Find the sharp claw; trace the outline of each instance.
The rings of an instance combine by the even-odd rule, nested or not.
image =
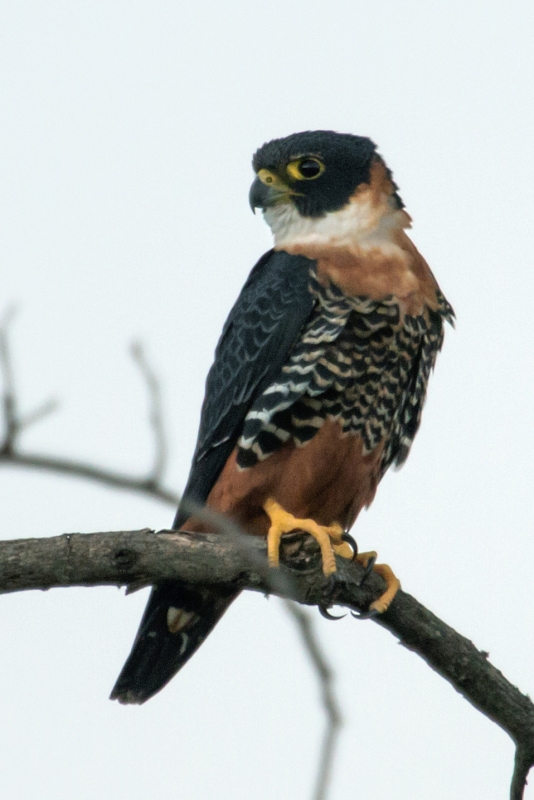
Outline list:
[[[326,606],[319,604],[318,607],[321,615],[326,619],[336,621],[343,618],[347,615],[345,614],[337,616],[330,614]]]
[[[344,532],[341,537],[342,541],[348,543],[351,548],[352,548],[353,552],[353,556],[351,560],[352,562],[356,559],[358,552],[358,548],[357,544],[355,540],[348,532]]]
[[[346,616],[345,614],[338,616],[330,614],[328,610],[328,606],[334,593],[339,579],[336,572],[327,577],[327,579],[323,588],[323,602],[318,604],[319,611],[324,618],[331,620],[338,620]]]
[[[330,598],[334,591],[336,587],[337,579],[337,573],[334,573],[327,577],[323,587],[323,592],[326,598]]]
[[[359,586],[362,586],[369,576],[373,570],[374,565],[376,561],[376,556],[372,556],[374,557],[370,558],[365,568],[364,573],[360,581]]]
[[[370,609],[370,610],[357,613],[351,609],[351,616],[356,619],[361,620],[365,620],[373,618],[379,615],[379,612],[375,609]]]

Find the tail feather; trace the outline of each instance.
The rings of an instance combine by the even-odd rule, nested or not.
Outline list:
[[[109,697],[123,703],[142,704],[164,687],[200,646],[237,595],[235,591],[223,591],[219,588],[215,591],[208,588],[191,590],[174,583],[154,587],[152,591],[131,652]]]

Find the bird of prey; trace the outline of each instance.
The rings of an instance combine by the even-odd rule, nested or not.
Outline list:
[[[336,572],[335,554],[351,558],[357,554],[349,531],[361,509],[372,503],[379,481],[391,465],[404,463],[419,425],[429,376],[442,343],[444,321],[453,322],[453,310],[440,291],[431,270],[405,232],[411,223],[389,169],[369,138],[326,131],[307,131],[265,143],[252,157],[256,177],[250,191],[250,206],[261,208],[274,236],[274,247],[256,263],[226,321],[208,377],[197,443],[184,497],[231,518],[247,533],[267,536],[269,563],[276,567],[281,535],[294,530],[306,530],[320,543],[324,575],[331,576]],[[194,653],[237,595],[214,588],[191,589],[172,582],[153,587],[132,651],[110,696],[124,703],[142,703],[159,691]],[[358,554],[359,561],[385,578],[387,590],[371,607],[377,614],[386,611],[400,584],[388,566],[375,564],[375,553]],[[191,516],[182,500],[172,527],[195,532],[210,531],[203,518]]]

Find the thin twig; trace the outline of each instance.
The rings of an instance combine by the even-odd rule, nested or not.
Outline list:
[[[54,399],[47,400],[33,411],[19,418],[18,423],[19,431],[25,430],[57,410],[59,406],[59,402]]]
[[[50,400],[23,416],[19,415],[12,361],[9,343],[9,327],[15,315],[15,307],[5,312],[0,323],[0,371],[2,376],[3,390],[4,438],[0,443],[0,466],[22,467],[87,479],[104,485],[140,493],[176,507],[180,499],[179,495],[163,485],[163,473],[166,463],[166,446],[159,383],[145,356],[141,344],[132,345],[132,354],[148,386],[150,403],[150,420],[155,440],[155,460],[152,468],[145,477],[138,477],[117,471],[66,458],[55,457],[42,454],[20,452],[18,448],[18,436],[31,425],[41,420],[57,408],[57,401]]]
[[[4,452],[0,451],[0,466],[27,468],[86,479],[103,485],[139,493],[176,507],[180,499],[178,494],[160,485],[155,485],[151,478],[140,478],[116,471],[98,467],[82,462],[39,454],[29,454],[17,452]]]
[[[134,342],[131,346],[131,354],[139,368],[148,388],[149,402],[149,419],[153,433],[155,445],[154,461],[150,476],[150,480],[157,485],[162,481],[167,464],[167,446],[162,403],[160,382],[145,356],[144,349],[140,342]]]
[[[34,469],[90,480],[104,485],[140,493],[176,507],[180,501],[179,495],[163,485],[164,473],[167,462],[167,446],[159,380],[148,362],[141,344],[134,343],[131,349],[132,355],[147,385],[149,397],[149,418],[154,436],[155,448],[154,462],[146,477],[137,477],[78,461],[39,454],[22,453],[17,448],[19,434],[30,425],[42,419],[57,407],[56,401],[49,401],[24,417],[18,417],[16,394],[9,346],[8,327],[14,315],[14,309],[5,314],[0,327],[0,368],[3,374],[5,439],[0,444],[0,465]],[[314,800],[325,800],[337,734],[340,723],[339,712],[332,713],[337,707],[333,687],[333,674],[322,655],[316,634],[309,619],[306,637],[303,632],[304,611],[297,619],[295,607],[289,606],[285,608],[300,626],[303,644],[317,675],[327,718],[327,727]],[[290,595],[293,589],[290,577],[269,569],[267,562],[250,543],[250,537],[243,536],[239,528],[227,519],[186,500],[190,511],[213,525],[238,545],[250,564],[258,570],[272,591]],[[134,581],[131,585],[140,585]]]
[[[22,416],[18,413],[18,400],[15,389],[14,373],[9,345],[9,327],[16,314],[16,308],[12,306],[6,310],[0,323],[0,372],[2,376],[3,389],[4,438],[0,445],[0,457],[14,454],[19,436],[24,430],[56,410],[58,403],[54,400],[49,400],[34,410]]]
[[[333,686],[334,674],[323,653],[313,627],[313,621],[309,614],[293,601],[284,598],[284,607],[297,624],[303,643],[306,648],[316,672],[320,677],[321,699],[326,716],[327,722],[324,735],[314,793],[313,800],[325,800],[330,785],[333,763],[333,759],[338,735],[343,722],[342,715],[338,705]]]
[[[8,452],[14,448],[15,443],[18,431],[16,401],[14,383],[12,364],[10,354],[8,335],[9,326],[14,318],[16,311],[15,307],[11,306],[5,311],[0,326],[0,369],[2,374],[3,388],[3,396],[2,400],[4,419],[4,440],[0,446],[0,452],[4,451]]]

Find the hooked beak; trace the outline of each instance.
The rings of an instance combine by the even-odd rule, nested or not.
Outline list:
[[[265,209],[288,201],[290,197],[296,193],[280,181],[269,185],[265,183],[257,176],[251,187],[249,194],[249,201],[251,208],[254,213],[256,208]]]

